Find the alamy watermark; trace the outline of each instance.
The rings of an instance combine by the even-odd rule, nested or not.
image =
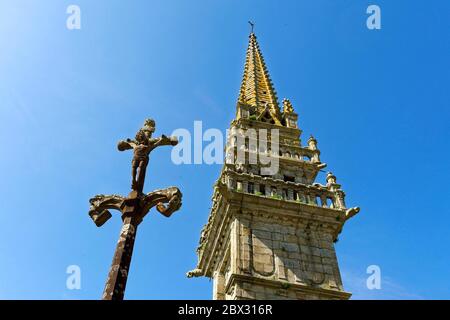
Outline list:
[[[381,8],[377,5],[369,5],[365,13],[370,14],[366,21],[367,28],[370,30],[380,30],[381,28]]]
[[[214,128],[210,128],[203,132],[203,125],[202,121],[194,121],[193,136],[190,131],[184,128],[180,128],[173,131],[172,135],[178,137],[179,143],[172,149],[171,158],[173,163],[177,165],[186,164],[236,164],[238,165],[249,164],[261,165],[261,174],[266,175],[273,175],[277,173],[279,168],[279,129],[244,129],[232,127],[231,129],[226,130],[225,137],[222,131]],[[207,141],[206,147],[202,144]]]
[[[67,289],[72,290],[80,290],[81,288],[81,268],[77,265],[69,265],[66,270],[66,273],[69,275],[66,280],[66,285]]]
[[[81,10],[79,6],[77,5],[72,5],[74,4],[67,6],[66,13],[70,15],[67,17],[66,24],[67,29],[72,30],[77,30],[81,29]]]
[[[375,289],[380,290],[381,288],[381,268],[377,265],[370,265],[369,267],[368,265],[366,272],[371,275],[367,278],[366,283],[366,285],[369,290],[373,290]]]
[[[79,5],[71,4],[66,8],[66,12],[69,16],[67,17],[66,24],[67,29],[72,30],[81,30],[81,10]],[[366,21],[366,25],[369,30],[381,30],[381,9],[379,5],[372,4],[367,7],[366,12],[369,16]]]

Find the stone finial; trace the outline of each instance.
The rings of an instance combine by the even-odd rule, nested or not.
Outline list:
[[[283,104],[283,113],[286,115],[294,113],[294,109],[292,105],[292,104],[289,99],[285,98],[284,98],[282,102]]]
[[[307,142],[310,149],[313,150],[317,150],[317,140],[312,136],[314,135],[310,135],[310,137]]]
[[[336,184],[336,177],[332,172],[328,172],[326,178],[327,183],[328,185],[331,184]]]
[[[328,172],[326,178],[327,183],[326,185],[329,190],[332,191],[338,192],[337,196],[338,200],[341,204],[341,207],[345,207],[344,198],[345,195],[341,189],[341,185],[337,183],[336,177],[332,172]]]

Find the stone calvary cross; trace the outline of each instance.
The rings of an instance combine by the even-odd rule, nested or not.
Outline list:
[[[155,128],[155,122],[151,119],[147,119],[142,127],[137,133],[134,140],[128,139],[118,143],[119,152],[133,148],[134,152],[132,163],[132,178],[131,191],[127,197],[116,195],[97,195],[89,200],[90,206],[89,215],[98,227],[102,226],[111,216],[110,209],[114,209],[121,212],[123,224],[103,294],[102,300],[123,300],[138,225],[140,224],[149,210],[155,206],[158,211],[168,218],[181,207],[182,192],[176,187],[171,187],[144,194],[143,190],[146,170],[149,160],[149,155],[156,147],[167,145],[175,146],[178,142],[177,137],[167,137],[163,135],[158,138],[152,138]]]

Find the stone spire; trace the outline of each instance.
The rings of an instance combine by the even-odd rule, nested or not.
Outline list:
[[[265,63],[258,44],[255,34],[252,31],[249,36],[249,42],[247,51],[243,77],[238,100],[238,104],[245,105],[252,107],[253,114],[258,118],[267,117],[272,118],[274,123],[280,125],[282,119],[277,97]]]
[[[345,194],[333,173],[327,174],[326,185],[316,182],[317,175],[327,165],[321,161],[316,139],[312,136],[304,147],[301,143],[301,131],[297,124],[298,117],[291,102],[287,98],[282,102],[283,113],[279,108],[276,96],[253,31],[250,36],[242,85],[237,106],[236,118],[231,122],[226,148],[227,160],[214,187],[212,207],[208,220],[201,233],[198,249],[198,262],[196,268],[188,273],[188,277],[203,276],[213,278],[213,299],[348,299],[351,295],[344,291],[334,245],[346,221],[359,212],[359,207],[347,208],[345,202]],[[269,174],[263,172],[267,165],[262,161],[264,154],[269,154],[271,159],[277,162],[277,168]]]

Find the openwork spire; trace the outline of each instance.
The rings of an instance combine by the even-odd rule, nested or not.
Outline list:
[[[255,34],[251,31],[249,38],[249,43],[246,55],[246,59],[242,83],[238,100],[238,103],[253,106],[257,117],[265,117],[270,116],[276,124],[280,124],[282,119],[276,94],[265,63],[258,44]]]

